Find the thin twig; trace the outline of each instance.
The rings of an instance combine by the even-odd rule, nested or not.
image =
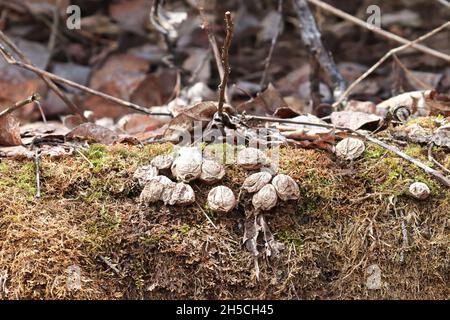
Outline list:
[[[53,54],[53,53],[56,43],[58,33],[59,25],[59,12],[60,8],[61,0],[57,0],[53,9],[53,22],[49,39],[48,46],[48,50],[50,54],[50,58]]]
[[[129,102],[123,100],[112,96],[87,87],[79,84],[38,68],[30,64],[21,62],[16,60],[10,53],[6,51],[4,47],[0,44],[0,53],[3,57],[7,63],[11,64],[33,72],[45,78],[60,82],[67,85],[78,89],[83,91],[100,97],[104,99],[140,112],[151,115],[155,115],[168,116],[172,117],[172,114],[167,112],[154,112],[136,104]]]
[[[268,71],[272,58],[275,47],[282,29],[283,23],[283,0],[278,0],[278,7],[277,9],[280,21],[276,27],[277,29],[272,39],[271,44],[268,55],[265,61],[264,71],[260,82],[260,87],[262,91],[264,87],[265,86],[268,73]]]
[[[324,2],[320,0],[306,0],[309,2],[321,8],[326,11],[331,13],[341,18],[351,22],[369,30],[391,40],[395,41],[402,44],[407,44],[411,42],[406,39],[387,31],[366,22],[355,17]],[[420,44],[414,44],[410,46],[422,52],[430,55],[444,60],[450,63],[450,55],[443,53]]]
[[[0,118],[5,115],[13,112],[26,105],[37,101],[40,99],[39,95],[35,94],[32,95],[21,101],[17,102],[12,106],[0,112]]]
[[[434,147],[434,143],[432,142],[431,142],[428,147],[428,157],[429,161],[433,162],[434,164],[446,172],[450,174],[450,170],[436,160],[433,156],[432,148]]]
[[[447,7],[448,8],[450,8],[450,2],[449,2],[446,0],[435,0],[437,1],[441,4]]]
[[[222,49],[222,53],[221,57],[224,71],[224,74],[218,87],[219,91],[218,113],[222,118],[223,110],[223,106],[225,98],[225,92],[230,72],[229,59],[229,50],[231,43],[233,32],[234,25],[232,19],[231,14],[228,10],[225,14],[226,34],[225,42]]]
[[[389,145],[382,141],[371,136],[354,130],[346,127],[336,126],[329,124],[325,124],[302,121],[298,121],[290,119],[282,119],[278,118],[268,117],[249,115],[244,115],[245,120],[260,120],[270,122],[280,122],[296,124],[303,125],[314,126],[350,132],[357,135],[362,138],[383,148],[394,153],[400,157],[412,163],[423,170],[428,174],[432,175],[440,182],[447,187],[450,187],[450,179],[446,177],[440,172],[436,170],[431,168],[418,160],[408,155],[401,151],[396,147]]]
[[[71,111],[75,113],[80,115],[84,121],[88,121],[84,116],[82,110],[65,95],[51,80],[41,74],[38,73],[38,75],[59,98],[64,101]],[[13,43],[9,37],[0,30],[0,40],[2,41],[18,55],[20,59],[28,65],[33,66],[33,65],[30,59]],[[6,52],[6,49],[2,47],[1,50]],[[13,57],[8,52],[7,55]],[[8,60],[6,60],[9,64]],[[12,60],[16,61],[15,59]]]
[[[98,255],[99,259],[103,262],[118,275],[121,276],[121,274],[120,270],[109,261],[110,260],[101,255]]]
[[[210,224],[216,229],[218,229],[218,228],[210,218],[205,211],[197,201],[196,203],[200,210],[204,215]]]
[[[213,51],[214,56],[219,74],[221,80],[224,76],[224,69],[221,61],[221,57],[218,45],[215,37],[209,26],[209,22],[204,12],[204,8],[199,6],[198,9],[203,22],[202,23],[202,28],[206,31],[211,48]]]
[[[390,50],[379,60],[370,68],[363,74],[352,83],[333,105],[333,107],[336,107],[342,103],[348,96],[353,89],[362,81],[367,77],[382,64],[390,57],[395,54],[409,47],[414,47],[417,43],[422,41],[434,35],[444,29],[450,26],[450,20],[439,27],[433,30],[411,42],[405,44],[396,48]]]
[[[428,90],[430,90],[435,89],[428,84],[422,81],[409,70],[401,61],[396,54],[391,55],[399,67],[403,70],[406,75],[407,73],[409,77],[418,84],[424,88]]]
[[[47,123],[47,120],[43,109],[39,100],[36,100],[34,101],[36,106],[37,106],[40,113],[42,119],[45,124]]]
[[[41,196],[40,177],[40,149],[38,148],[36,148],[34,160],[35,160],[35,164],[36,182],[36,193],[35,197],[38,198],[42,197]]]

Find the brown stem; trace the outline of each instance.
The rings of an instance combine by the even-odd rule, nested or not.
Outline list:
[[[17,102],[12,106],[0,112],[0,118],[12,112],[13,112],[26,105],[37,101],[40,99],[39,95],[35,94],[34,94],[21,101]]]
[[[231,43],[233,33],[233,29],[234,25],[231,16],[231,14],[228,10],[225,14],[226,36],[224,44],[222,50],[222,61],[224,72],[221,82],[218,88],[219,90],[218,112],[220,116],[223,114],[223,106],[225,98],[225,90],[227,85],[228,79],[230,73],[229,58],[229,50]]]

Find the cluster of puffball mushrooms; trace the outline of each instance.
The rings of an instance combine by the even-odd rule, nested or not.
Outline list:
[[[161,155],[152,159],[149,165],[138,168],[133,175],[143,189],[140,196],[141,204],[148,205],[161,201],[167,205],[189,205],[195,202],[195,194],[192,188],[188,183],[197,179],[206,184],[214,184],[220,182],[226,173],[222,164],[213,159],[204,158],[201,151],[195,147],[181,147],[174,156],[170,155]],[[247,177],[243,183],[241,191],[253,194],[252,203],[257,211],[266,211],[275,207],[279,199],[283,201],[298,199],[300,194],[299,188],[296,182],[289,176],[282,174],[274,175],[268,170],[254,173]],[[230,188],[220,185],[211,189],[207,198],[208,205],[211,210],[219,212],[228,212],[235,208],[237,201],[234,193]],[[269,164],[265,153],[258,149],[248,147],[237,153],[237,165],[248,170],[258,170]],[[169,176],[173,177],[177,182],[172,181]]]

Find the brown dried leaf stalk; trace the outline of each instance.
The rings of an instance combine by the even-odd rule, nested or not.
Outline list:
[[[229,50],[231,43],[233,32],[234,25],[232,19],[231,14],[228,10],[225,14],[226,36],[224,44],[222,50],[222,61],[224,72],[221,82],[218,88],[219,90],[218,112],[220,116],[223,114],[223,107],[225,99],[225,91],[227,84],[230,72],[229,59]]]

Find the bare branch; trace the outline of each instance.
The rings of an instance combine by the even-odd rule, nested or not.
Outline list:
[[[384,37],[402,44],[407,44],[411,42],[406,39],[385,30],[376,27],[351,15],[328,4],[327,4],[320,0],[306,0],[309,2],[321,8],[326,11],[331,13],[341,18],[349,21],[373,32]],[[449,55],[416,43],[410,46],[417,50],[430,55],[444,60],[450,63],[450,55]]]
[[[388,52],[377,62],[363,74],[350,85],[347,89],[339,98],[333,105],[333,107],[336,107],[344,101],[348,96],[353,89],[362,81],[367,77],[382,64],[390,57],[395,54],[405,49],[410,47],[414,47],[417,43],[422,41],[434,35],[444,29],[450,26],[450,20],[444,24],[411,42],[409,41],[405,44],[399,47],[392,49]]]
[[[231,16],[231,14],[228,10],[225,14],[226,34],[225,41],[222,50],[222,55],[221,55],[224,72],[221,82],[218,88],[219,92],[218,111],[219,115],[223,115],[223,106],[225,98],[225,92],[230,72],[229,59],[229,50],[231,43],[233,32],[234,25]]]

